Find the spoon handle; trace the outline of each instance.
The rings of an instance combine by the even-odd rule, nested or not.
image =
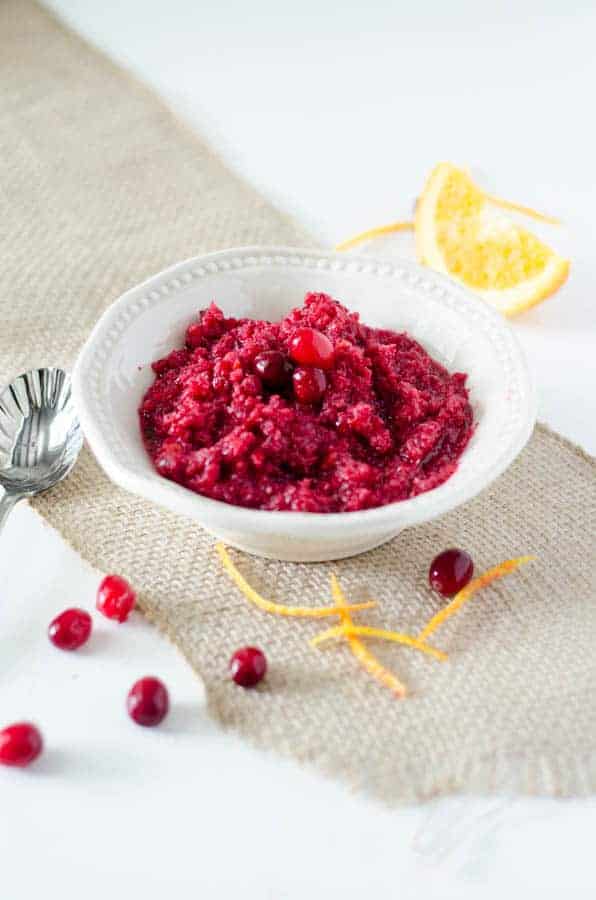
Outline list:
[[[1,531],[9,514],[14,506],[20,498],[19,495],[5,492],[0,499],[0,531]]]

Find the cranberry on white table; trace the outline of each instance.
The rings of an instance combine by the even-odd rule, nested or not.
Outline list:
[[[256,750],[212,725],[204,708],[201,684],[176,652],[136,611],[120,626],[94,611],[99,578],[26,508],[18,508],[7,525],[0,544],[1,725],[32,719],[43,729],[44,752],[28,769],[0,768],[2,896],[14,900],[58,896],[65,900],[128,896],[161,900],[166,892],[177,899],[314,900],[327,897],[480,900],[507,896],[592,898],[595,800],[454,797],[410,809],[388,810],[307,769]],[[488,190],[560,216],[568,228],[539,230],[574,262],[570,282],[558,296],[514,322],[540,387],[540,418],[596,453],[596,379],[593,226],[596,192],[593,174],[594,125],[591,89],[596,80],[596,10],[576,0],[564,4],[523,0],[507,10],[468,2],[325,4],[308,0],[292,7],[266,0],[251,3],[136,0],[115,4],[81,0],[52,0],[51,5],[86,35],[153,85],[240,173],[329,244],[373,224],[407,217],[427,171],[442,158],[470,166]],[[138,728],[126,714],[126,694],[131,684],[151,671],[168,686],[170,713],[157,728]],[[66,607],[81,607],[94,615],[93,637],[75,653],[59,653],[47,639],[48,622]]]

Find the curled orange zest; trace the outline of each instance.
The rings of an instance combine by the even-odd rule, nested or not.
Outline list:
[[[468,585],[458,592],[451,602],[437,613],[427,624],[417,637],[421,643],[444,622],[459,611],[462,606],[480,589],[494,581],[512,572],[520,566],[536,558],[532,556],[523,556],[502,562],[471,581]]]
[[[352,653],[359,661],[365,670],[383,685],[389,688],[397,697],[402,698],[406,695],[405,685],[392,673],[383,667],[358,638],[348,633],[346,637]],[[333,573],[331,579],[332,594],[340,613],[344,625],[354,626],[349,612],[350,607],[346,603],[346,599],[336,577]]]
[[[357,625],[344,624],[330,628],[311,639],[310,643],[314,647],[325,641],[335,637],[350,636],[364,636],[381,639],[409,646],[434,657],[440,661],[446,661],[448,657],[445,653],[425,643],[414,637],[398,632]]]
[[[503,199],[496,196],[484,193],[485,199],[493,205],[501,208],[517,212],[523,215],[548,224],[557,225],[561,224],[559,219],[539,212],[529,207],[509,201]]]
[[[351,238],[340,243],[335,246],[335,251],[344,251],[366,241],[383,235],[400,231],[410,230],[414,230],[414,223],[407,221],[401,221],[373,228],[358,234]]]
[[[339,615],[343,610],[336,606],[312,608],[308,607],[289,606],[273,602],[264,598],[250,586],[235,566],[230,557],[223,543],[217,543],[216,548],[222,562],[223,566],[230,576],[232,580],[247,599],[259,608],[266,612],[283,616],[297,617],[318,618],[334,615]],[[347,606],[346,609],[354,611],[373,608],[378,604],[374,601]]]

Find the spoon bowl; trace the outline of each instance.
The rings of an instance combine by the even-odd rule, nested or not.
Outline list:
[[[49,489],[67,476],[74,465],[82,447],[83,437],[72,400],[70,377],[60,368],[44,368],[28,372],[15,379],[0,395],[0,485],[5,492],[0,504],[0,525],[16,501]]]

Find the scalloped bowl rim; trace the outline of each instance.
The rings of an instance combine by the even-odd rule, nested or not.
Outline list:
[[[86,439],[96,458],[111,480],[126,490],[196,520],[210,529],[212,524],[239,532],[276,533],[280,530],[301,537],[312,537],[314,529],[319,536],[364,533],[369,526],[374,533],[392,527],[396,530],[433,519],[472,499],[506,470],[526,444],[533,430],[536,418],[536,395],[524,355],[518,340],[500,313],[446,277],[404,258],[379,258],[281,246],[260,246],[256,245],[222,250],[189,258],[164,269],[121,295],[102,315],[79,354],[72,376],[73,395]],[[450,297],[463,299],[478,321],[491,324],[505,339],[522,389],[524,412],[516,432],[497,458],[479,473],[464,480],[458,477],[459,469],[441,486],[412,498],[365,510],[334,513],[317,513],[261,510],[232,505],[197,494],[155,473],[138,475],[117,458],[96,417],[87,376],[109,334],[118,328],[123,314],[148,293],[157,294],[189,270],[217,265],[239,258],[258,263],[260,258],[270,260],[283,259],[290,264],[308,260],[325,261],[338,272],[341,268],[340,260],[347,266],[364,268],[368,273],[388,275],[398,271],[429,283]]]

